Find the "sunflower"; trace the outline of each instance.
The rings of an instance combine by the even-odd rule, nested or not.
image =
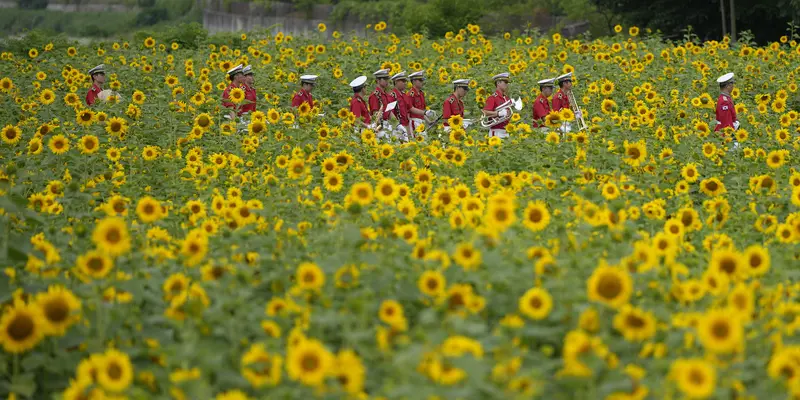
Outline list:
[[[47,292],[37,294],[36,301],[40,308],[44,317],[45,325],[44,330],[47,335],[60,336],[64,335],[69,327],[80,319],[79,314],[81,307],[80,300],[70,291],[61,286],[50,286]]]
[[[325,175],[323,179],[324,185],[326,190],[334,192],[337,192],[341,190],[343,186],[343,179],[342,175],[336,172],[332,172]]]
[[[308,386],[318,386],[324,383],[325,378],[331,371],[334,359],[330,352],[318,341],[313,339],[302,340],[288,352],[287,369],[290,378]]]
[[[788,151],[784,150],[773,150],[768,153],[766,157],[766,162],[768,167],[774,169],[779,168],[785,164]]]
[[[710,197],[715,197],[727,192],[724,184],[716,177],[714,177],[705,179],[700,182],[700,190],[705,194]]]
[[[127,133],[128,129],[127,122],[124,118],[118,117],[110,117],[106,122],[105,131],[109,134],[113,136],[118,138],[123,136]]]
[[[277,354],[271,354],[267,352],[262,344],[253,344],[241,358],[241,373],[254,388],[269,387],[279,385],[282,375],[282,368],[283,358]]]
[[[624,305],[619,311],[613,319],[613,325],[615,329],[621,333],[626,340],[634,342],[641,342],[650,338],[656,334],[656,320],[651,312],[647,312],[635,307],[628,305]]]
[[[86,109],[78,112],[76,116],[76,122],[80,125],[86,127],[91,126],[94,121],[94,112],[91,110],[86,110]]]
[[[129,356],[125,353],[113,349],[105,352],[97,372],[97,380],[104,389],[111,392],[118,393],[123,391],[129,387],[133,380],[134,372]]]
[[[647,152],[646,143],[642,140],[634,143],[630,143],[626,140],[624,143],[625,153],[625,157],[623,161],[630,166],[637,167],[645,160],[647,156]]]
[[[365,375],[366,371],[361,360],[354,351],[347,349],[340,351],[337,355],[334,363],[333,374],[346,393],[356,395],[363,392]]]
[[[688,398],[697,399],[704,399],[713,395],[716,388],[716,372],[712,364],[708,361],[701,359],[678,359],[673,362],[670,368],[670,378],[676,382],[679,390]]]
[[[149,223],[154,222],[162,218],[162,208],[159,201],[149,196],[144,196],[137,202],[136,212],[139,220],[145,223]]]
[[[79,256],[78,257],[76,263],[78,270],[83,274],[92,278],[97,279],[105,277],[110,272],[113,267],[113,260],[105,253],[99,250],[91,250],[84,254]]]
[[[687,163],[681,170],[681,174],[684,179],[688,182],[692,183],[696,181],[699,177],[699,173],[697,169],[697,165],[694,163]]]
[[[628,272],[621,268],[609,266],[602,263],[596,268],[587,282],[587,292],[590,300],[597,301],[608,305],[614,308],[618,308],[626,304],[632,294],[633,288],[633,282]]]
[[[380,320],[390,326],[396,331],[403,331],[407,330],[407,321],[405,317],[402,305],[394,300],[386,300],[381,303],[378,314]]]
[[[541,201],[537,201],[533,202],[529,202],[523,213],[523,224],[532,231],[537,232],[543,230],[549,225],[551,217],[549,212],[545,203]]]
[[[425,271],[418,280],[417,285],[420,291],[425,295],[437,298],[445,294],[446,284],[446,280],[443,274],[437,271]]]
[[[745,260],[739,252],[731,249],[718,249],[713,252],[708,268],[715,271],[725,274],[732,280],[741,278],[747,275]]]
[[[350,197],[352,201],[363,206],[368,204],[372,201],[373,197],[373,190],[372,186],[368,183],[364,182],[360,182],[355,184],[351,188],[350,193]]]
[[[551,295],[545,290],[541,288],[531,288],[519,299],[518,306],[521,313],[531,319],[536,320],[541,320],[546,318],[551,312],[553,305],[553,301]]]
[[[744,330],[740,320],[735,317],[737,313],[726,309],[717,309],[706,312],[700,320],[697,328],[699,338],[705,349],[714,353],[729,353],[737,351],[744,338]]]
[[[93,135],[85,135],[80,139],[79,144],[80,149],[82,154],[93,154],[99,150],[99,141],[97,137]]]
[[[92,235],[92,240],[98,247],[102,249],[110,256],[118,256],[127,253],[131,247],[130,239],[125,221],[116,217],[109,217],[102,220],[96,225]]]
[[[375,191],[375,195],[376,199],[385,204],[392,204],[398,196],[398,192],[396,189],[396,185],[393,179],[389,178],[383,178],[376,183]]]
[[[0,344],[6,352],[17,354],[31,349],[37,345],[43,338],[45,334],[47,323],[40,307],[38,303],[26,304],[20,300],[15,300],[13,304],[3,310],[2,318],[0,318]]]
[[[51,151],[55,154],[62,154],[66,152],[70,149],[70,144],[68,139],[62,134],[58,134],[51,137],[48,142],[48,146]]]
[[[475,270],[482,262],[482,256],[480,251],[474,248],[472,244],[466,243],[462,243],[457,246],[453,254],[454,261],[466,270]]]
[[[13,145],[20,141],[22,136],[22,132],[20,128],[16,126],[12,125],[6,125],[0,133],[0,138],[2,138],[2,141],[10,145]]]
[[[296,271],[294,279],[296,283],[301,289],[312,290],[319,290],[325,285],[325,275],[324,273],[317,264],[310,262],[304,262],[299,265]]]

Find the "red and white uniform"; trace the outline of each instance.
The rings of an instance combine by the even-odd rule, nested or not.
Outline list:
[[[551,112],[551,108],[550,103],[544,95],[540,93],[534,102],[533,109],[533,127],[538,128],[545,126],[545,117]]]
[[[393,111],[394,114],[398,119],[400,123],[403,127],[407,127],[409,123],[409,111],[407,99],[406,95],[399,90],[400,89],[394,88],[390,94],[391,98],[391,101],[398,101]]]
[[[714,131],[719,131],[727,127],[735,128],[734,123],[738,121],[733,100],[730,96],[722,92],[718,98],[716,109],[716,118],[717,124]]]
[[[448,120],[451,116],[456,115],[460,115],[463,119],[464,113],[464,104],[455,94],[451,94],[445,101],[443,107],[442,118],[444,121],[445,131],[449,131],[450,129]]]
[[[242,105],[240,112],[244,113],[251,113],[256,111],[256,107],[257,97],[256,89],[248,86],[244,85],[243,89],[245,92],[245,100],[249,101],[250,103]]]
[[[562,109],[566,108],[570,108],[568,95],[562,90],[560,90],[553,96],[552,105],[552,111],[558,112]]]
[[[102,90],[96,83],[93,83],[91,89],[87,92],[85,100],[87,105],[90,106],[94,104],[96,100],[98,95]]]
[[[426,102],[425,95],[423,91],[412,87],[406,97],[407,97],[409,108],[413,107],[422,111],[426,111],[427,107]],[[424,117],[419,115],[411,114],[411,128],[415,131],[417,126],[424,123]]]
[[[382,113],[382,120],[388,120],[390,115],[388,112],[384,112],[386,105],[392,101],[389,95],[382,90],[378,87],[376,87],[375,91],[369,96],[368,100],[369,110],[370,114],[373,114],[380,109]]]
[[[369,124],[371,123],[371,115],[369,111],[368,107],[366,103],[363,99],[360,94],[354,94],[354,95],[350,102],[350,110],[357,118],[361,118],[364,123]]]
[[[223,92],[222,98],[222,102],[223,106],[232,109],[237,108],[235,104],[230,101],[230,91],[237,87],[232,84],[230,84]],[[237,116],[241,116],[244,112],[243,110],[244,106],[240,106],[242,107],[238,107]],[[238,87],[243,90],[244,90],[246,95],[246,87]]]
[[[487,98],[484,108],[484,110],[489,111],[495,111],[501,105],[509,101],[510,98],[501,93],[499,89],[495,93]],[[505,130],[505,128],[508,124],[508,120],[507,120],[496,125],[490,127],[489,132],[490,136],[497,136],[502,138],[509,137]]]
[[[315,106],[314,100],[310,92],[309,92],[304,89],[299,90],[294,96],[292,100],[291,107],[298,107],[304,103],[308,103],[311,108]]]

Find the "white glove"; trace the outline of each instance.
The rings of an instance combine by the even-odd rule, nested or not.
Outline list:
[[[733,124],[734,130],[738,130],[739,126],[740,126],[740,122],[739,121],[735,121]]]
[[[505,118],[508,114],[508,109],[501,109],[503,110],[499,111],[498,116]]]
[[[433,110],[426,110],[424,114],[427,118],[431,119],[433,118],[435,114]]]
[[[582,117],[582,112],[580,110],[575,113],[576,120],[577,119],[581,119]]]

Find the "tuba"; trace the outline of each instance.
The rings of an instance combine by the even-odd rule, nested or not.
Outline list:
[[[576,123],[578,126],[579,132],[587,128],[587,125],[583,117],[582,113],[578,104],[575,98],[574,89],[568,92],[568,97],[570,108],[576,117]]]
[[[521,111],[523,107],[522,99],[518,97],[515,101],[511,99],[500,105],[495,111],[508,110],[507,116],[503,117],[496,116],[494,117],[487,117],[484,115],[481,116],[480,123],[483,128],[489,128],[496,125],[504,122],[510,120],[514,113],[514,110]]]

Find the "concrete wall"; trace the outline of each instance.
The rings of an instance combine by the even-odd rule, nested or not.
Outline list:
[[[313,6],[309,12],[296,10],[292,4],[274,1],[267,7],[255,4],[234,1],[227,4],[224,0],[204,0],[203,26],[211,33],[224,32],[241,32],[268,29],[274,34],[280,31],[296,36],[317,32],[317,25],[323,21],[328,27],[327,35],[336,30],[346,33],[354,32],[360,35],[364,34],[365,24],[378,21],[363,21],[353,18],[349,18],[342,21],[332,21],[330,16],[335,6],[322,4]],[[541,12],[529,16],[507,15],[487,15],[480,24],[483,29],[490,33],[494,31],[501,32],[536,28],[544,32],[560,25],[561,19]],[[584,21],[565,25],[561,30],[562,36],[571,37],[589,31],[589,23]]]

